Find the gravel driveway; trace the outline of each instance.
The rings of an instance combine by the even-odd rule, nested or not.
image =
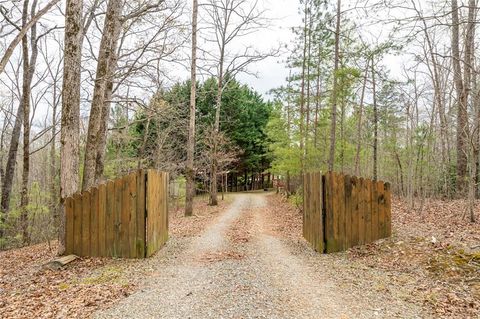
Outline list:
[[[293,250],[284,240],[268,230],[268,219],[264,216],[265,194],[261,193],[237,194],[232,205],[216,219],[202,235],[186,243],[173,237],[166,247],[153,259],[154,275],[146,279],[144,288],[120,302],[113,307],[96,314],[95,318],[369,318],[390,317],[385,313],[379,314],[377,310],[360,302],[355,293],[345,293],[331,277],[307,262],[310,252]],[[415,317],[414,313],[403,314],[410,318]]]

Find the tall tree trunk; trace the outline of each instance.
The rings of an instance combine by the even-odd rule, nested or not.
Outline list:
[[[113,94],[113,81],[117,67],[119,53],[117,48],[121,30],[122,22],[119,18],[115,24],[113,36],[111,43],[109,58],[107,66],[108,69],[106,78],[107,80],[104,99],[101,114],[100,124],[97,147],[96,151],[95,182],[98,182],[103,179],[105,163],[106,150],[108,127],[108,123],[110,116],[111,103]]]
[[[191,81],[190,104],[190,115],[188,131],[186,175],[186,187],[185,210],[185,216],[193,216],[193,201],[195,194],[195,173],[194,168],[195,146],[195,131],[196,109],[196,74],[197,46],[197,32],[198,10],[198,0],[193,0],[192,15],[192,40]]]
[[[305,114],[305,92],[306,80],[307,58],[307,54],[308,36],[307,32],[308,24],[308,7],[309,1],[305,1],[304,14],[304,26],[303,31],[304,41],[303,45],[302,68],[301,81],[300,104],[300,121],[299,125],[300,137],[300,157],[301,169],[302,177],[305,169]]]
[[[21,223],[23,244],[28,244],[30,240],[28,228],[28,206],[29,200],[28,196],[30,168],[30,108],[31,86],[35,69],[38,52],[36,25],[35,23],[31,28],[31,33],[30,38],[32,55],[29,61],[29,54],[28,39],[26,35],[22,40],[23,72],[22,98],[23,102],[23,124],[24,128],[23,133],[23,161],[22,182],[20,204],[20,209],[21,213],[20,217]],[[23,10],[22,25],[26,26],[28,18],[29,2],[30,1],[26,0],[24,2]],[[33,0],[31,11],[31,16],[34,18],[37,4],[37,0]]]
[[[365,71],[364,76],[361,96],[358,110],[357,133],[357,140],[355,160],[355,175],[360,176],[360,156],[362,140],[361,137],[362,124],[363,112],[364,100],[369,70],[369,67],[370,59],[367,59],[367,62]]]
[[[459,16],[457,0],[451,0],[452,14],[452,60],[457,100],[457,143],[456,147],[457,155],[457,187],[459,195],[464,194],[466,186],[467,164],[467,155],[468,123],[467,100],[468,99],[466,87],[467,83],[464,83],[462,76],[460,53],[459,34]],[[465,51],[465,59],[469,54],[468,52],[470,49],[467,41]],[[468,67],[466,67],[463,72],[468,72]],[[465,78],[469,78],[469,76],[465,74]]]
[[[306,114],[305,135],[305,155],[308,156],[309,138],[310,134],[311,98],[311,55],[312,33],[313,21],[311,11],[309,8],[308,13],[308,31],[307,46],[306,69],[307,72],[306,77],[306,105],[305,110]]]
[[[318,145],[318,120],[320,108],[321,100],[321,70],[322,56],[321,47],[319,47],[317,66],[317,72],[315,102],[315,106],[314,127],[314,148],[316,149]]]
[[[116,53],[116,46],[121,25],[122,0],[109,0],[108,2],[104,25],[100,46],[96,74],[93,97],[91,106],[86,144],[85,149],[84,171],[83,175],[82,190],[84,191],[93,186],[95,182],[97,155],[99,147],[100,137],[100,129],[102,121],[102,114],[105,104],[105,99],[111,66],[111,63],[116,59],[113,57]]]
[[[331,125],[330,140],[330,147],[328,167],[330,172],[334,170],[335,158],[336,134],[337,108],[337,102],[338,80],[337,73],[339,66],[340,55],[339,52],[340,33],[341,13],[341,0],[338,0],[337,3],[336,31],[335,32],[335,46],[334,65],[334,69],[333,71],[334,75],[334,79],[332,95]]]
[[[57,171],[56,152],[57,116],[57,108],[58,104],[57,91],[57,78],[56,76],[53,88],[53,96],[52,107],[53,105],[52,114],[52,139],[50,147],[50,185],[50,197],[51,195],[50,204],[50,211],[53,217],[53,223],[56,230],[58,230],[59,224],[59,219],[57,205],[58,196],[57,192],[56,181]]]
[[[372,89],[373,101],[374,131],[373,152],[373,179],[375,182],[378,178],[378,111],[376,93],[375,67],[373,55],[372,58],[371,70],[372,74],[372,85],[373,91]]]
[[[212,166],[211,171],[212,169],[211,195],[210,204],[214,206],[218,205],[218,188],[217,184],[218,166],[218,142],[220,131],[220,119],[221,109],[224,81],[224,68],[225,46],[221,44],[218,77],[217,90],[216,103],[216,107],[214,129],[214,138]],[[222,43],[226,43],[223,38]]]
[[[65,18],[64,62],[62,98],[61,137],[60,166],[60,199],[61,217],[59,233],[59,253],[63,254],[65,250],[65,217],[64,202],[67,197],[72,195],[78,190],[79,174],[79,160],[80,108],[81,61],[83,30],[82,20],[83,0],[67,0]]]

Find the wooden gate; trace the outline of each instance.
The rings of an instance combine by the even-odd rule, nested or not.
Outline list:
[[[309,173],[304,175],[304,210],[303,233],[304,237],[316,251],[328,253],[342,251],[355,246],[370,243],[376,240],[391,236],[391,194],[390,185],[381,181],[373,181],[369,179],[359,178],[330,172],[324,175],[317,173]]]
[[[168,173],[159,172],[155,170],[140,170],[121,178],[98,185],[81,194],[77,194],[65,200],[66,226],[66,254],[75,254],[79,256],[105,257],[142,258],[148,257],[155,253],[168,239]]]

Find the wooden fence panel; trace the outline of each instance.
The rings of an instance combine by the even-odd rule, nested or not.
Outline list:
[[[325,234],[324,236],[325,240],[326,252],[328,252],[332,249],[332,245],[334,236],[334,225],[333,206],[333,202],[332,200],[334,192],[333,185],[334,187],[333,178],[333,174],[334,173],[330,172],[325,175],[325,181],[324,185],[325,191],[325,196],[323,200],[325,207],[325,221],[324,230]]]
[[[372,193],[371,195],[372,189],[372,181],[368,179],[365,179],[365,195],[364,193],[366,206],[365,207],[365,243],[369,243],[373,241],[372,232]]]
[[[310,173],[304,175],[304,208],[303,233],[304,237],[316,251],[334,252],[343,251],[355,246],[370,243],[376,240],[391,236],[391,198],[390,185],[383,182],[329,172],[322,177],[320,173]]]
[[[106,251],[106,222],[107,208],[106,210],[107,204],[107,186],[104,184],[100,184],[98,188],[98,256],[106,256],[107,252]]]
[[[115,183],[112,181],[108,181],[106,185],[106,190],[107,194],[106,199],[106,205],[105,228],[105,244],[106,256],[115,256],[114,246],[115,240],[115,193]]]
[[[312,194],[314,201],[314,212],[315,210],[314,219],[314,230],[313,234],[314,238],[313,243],[314,241],[314,249],[319,252],[324,252],[324,242],[323,237],[324,239],[323,228],[323,200],[322,202],[323,190],[322,175],[319,173],[315,173],[314,178]]]
[[[137,195],[137,199],[136,206],[137,204],[136,227],[136,231],[135,244],[136,256],[139,258],[146,256],[145,244],[146,242],[146,179],[146,172],[140,169],[137,173]],[[143,214],[138,212],[144,212]]]
[[[91,192],[87,191],[82,194],[82,232],[81,230],[82,236],[82,245],[81,256],[90,256],[90,204],[91,198],[90,193]]]
[[[322,176],[319,172],[305,175],[304,182],[304,191],[308,200],[304,200],[304,225],[303,232],[306,239],[316,251],[323,252],[324,248],[323,233],[323,220],[322,209],[323,211],[322,194],[323,187],[322,184]]]
[[[122,256],[129,256],[129,232],[130,210],[130,199],[129,184],[129,180],[128,176],[124,176],[122,180],[121,199],[121,206],[122,204],[120,219],[120,227],[119,242],[118,242],[120,254]]]
[[[98,188],[93,187],[90,191],[91,195],[90,210],[90,252],[89,256],[96,257],[98,256],[98,245],[99,247],[98,238],[98,231],[99,233],[98,224]]]
[[[134,172],[127,177],[128,185],[127,184],[129,199],[128,197],[129,202],[129,206],[128,237],[128,242],[127,240],[128,248],[128,256],[132,258],[137,257],[136,247],[137,229],[137,225],[136,227],[137,221],[136,215],[137,207],[137,196],[136,192],[137,182],[137,176]]]
[[[147,257],[153,255],[168,239],[168,192],[161,190],[168,190],[168,174],[159,172],[150,169],[147,173],[147,218],[146,220],[147,224],[146,228],[147,234],[146,233],[147,241],[147,249],[146,253]]]
[[[345,232],[344,247],[350,247],[354,242],[354,225],[355,223],[353,219],[354,218],[353,185],[352,178],[348,175],[344,177],[345,188],[344,186],[345,204]]]
[[[76,193],[73,197],[74,205],[74,231],[73,235],[74,239],[74,244],[73,253],[77,255],[81,255],[82,253],[82,199],[80,195]],[[66,234],[68,239],[69,235],[67,234]]]
[[[74,199],[72,198],[67,198],[64,203],[65,207],[66,225],[66,235],[65,246],[66,254],[73,254],[74,252]]]
[[[168,192],[164,192],[162,191],[160,192],[163,198],[162,227],[160,230],[160,234],[162,237],[162,245],[163,245],[168,241],[169,235],[168,237],[169,221],[169,206],[168,199],[169,201]],[[162,189],[168,189],[169,179],[169,174],[165,172],[162,172],[163,178],[163,185]]]
[[[137,258],[144,258],[153,254],[168,240],[168,188],[169,178],[167,173],[161,173],[154,170],[145,171],[141,170],[90,189],[82,194],[77,194],[65,200],[64,206],[66,217],[66,253],[82,256],[91,256]]]
[[[122,253],[120,243],[122,235],[121,233],[122,229],[121,219],[122,213],[122,203],[123,195],[122,197],[123,189],[123,178],[115,180],[114,185],[114,196],[113,219],[113,236],[114,234],[113,243],[113,247],[112,249],[113,257],[120,257]]]

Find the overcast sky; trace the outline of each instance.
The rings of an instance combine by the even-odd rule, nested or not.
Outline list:
[[[266,16],[271,19],[272,26],[268,29],[261,30],[247,39],[245,39],[260,49],[267,50],[271,48],[277,47],[281,44],[291,44],[295,38],[290,28],[301,25],[301,18],[298,12],[299,1],[295,0],[265,0],[261,2],[263,7],[267,10]],[[284,53],[283,55],[266,59],[266,60],[251,66],[250,71],[258,72],[258,79],[252,76],[244,75],[239,76],[239,80],[248,84],[260,93],[265,95],[270,89],[278,87],[284,84],[289,72],[284,63],[289,53]]]

